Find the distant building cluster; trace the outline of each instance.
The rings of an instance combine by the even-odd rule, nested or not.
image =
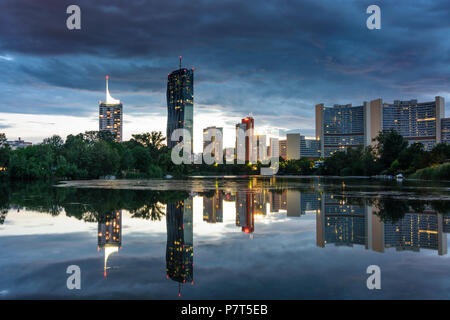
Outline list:
[[[31,142],[27,142],[23,140],[19,137],[18,140],[11,141],[7,141],[7,145],[13,150],[14,150],[27,147],[32,145],[32,143]]]
[[[425,150],[429,150],[436,144],[441,142],[450,143],[450,118],[445,118],[445,103],[444,98],[437,96],[434,101],[426,102],[396,100],[390,104],[381,99],[365,102],[358,106],[334,104],[331,108],[318,103],[315,108],[315,137],[311,138],[299,133],[288,133],[285,139],[270,138],[267,146],[267,135],[255,135],[255,119],[251,116],[246,117],[236,124],[236,136],[234,148],[224,148],[222,139],[217,139],[218,136],[223,137],[223,127],[214,127],[203,128],[203,154],[210,150],[215,162],[224,160],[242,159],[251,163],[268,159],[275,155],[275,145],[280,157],[287,160],[327,158],[336,152],[351,148],[370,146],[374,144],[374,140],[381,131],[395,130],[410,143],[423,143]],[[180,56],[180,64],[178,69],[168,74],[167,87],[167,146],[172,148],[183,139],[189,139],[183,143],[193,152],[194,69],[182,68]],[[122,102],[111,97],[109,93],[107,75],[106,80],[106,100],[99,104],[99,129],[110,131],[118,143],[123,139],[123,107]],[[186,129],[190,136],[177,138],[173,142],[171,138],[176,129]],[[24,146],[23,142],[17,141],[15,145],[19,147]],[[245,131],[245,135],[238,134]]]
[[[436,143],[450,143],[450,118],[445,118],[445,103],[444,98],[438,96],[432,102],[419,102],[415,100],[404,101],[396,100],[392,103],[386,103],[381,99],[365,102],[359,106],[337,104],[331,107],[326,107],[322,104],[316,105],[315,116],[316,134],[314,138],[310,138],[298,133],[287,133],[285,139],[278,140],[279,156],[286,160],[296,160],[303,158],[315,160],[328,157],[339,151],[343,151],[348,148],[353,148],[369,146],[374,144],[374,139],[383,131],[394,130],[404,137],[410,143],[422,143],[425,150],[431,150]],[[249,142],[251,138],[255,150],[260,150],[259,145],[266,142],[266,136],[254,136],[254,120],[251,116],[243,119],[240,123],[236,124],[236,130],[250,130],[244,141],[236,141],[234,152],[240,147],[245,151],[245,161],[258,161],[265,156],[270,157],[272,153],[272,143],[268,146],[266,155],[257,153],[250,159]]]
[[[316,105],[316,138],[321,144],[321,153],[323,157],[328,157],[337,151],[341,151],[351,147],[362,147],[371,145],[380,132],[392,129],[404,137],[410,144],[418,142],[424,145],[425,150],[430,150],[436,143],[445,142],[450,142],[450,118],[445,118],[445,103],[444,98],[438,96],[432,102],[419,102],[415,100],[404,101],[396,100],[392,103],[386,103],[381,99],[365,102],[361,106],[343,105],[335,105],[331,107],[326,107],[322,104]]]
[[[409,143],[422,143],[425,150],[431,150],[436,143],[450,143],[450,118],[445,118],[445,102],[443,97],[436,96],[434,101],[426,102],[394,100],[392,103],[384,102],[381,98],[355,106],[351,104],[336,104],[330,107],[320,104],[315,105],[315,137],[308,137],[299,133],[287,133],[285,138],[269,137],[269,146],[267,136],[255,134],[255,119],[251,116],[245,117],[235,125],[236,135],[234,147],[224,148],[223,141],[224,132],[222,127],[211,126],[203,129],[203,154],[207,151],[211,151],[215,162],[242,159],[246,162],[254,163],[272,158],[277,154],[285,160],[297,160],[301,158],[316,160],[329,157],[338,151],[343,151],[349,148],[365,147],[375,144],[374,139],[383,131],[394,130],[404,137]],[[168,74],[166,95],[168,116],[166,137],[168,147],[172,148],[184,139],[189,151],[193,152],[194,107],[194,69],[182,68],[180,56],[179,68]],[[106,75],[106,100],[99,102],[99,131],[110,131],[116,143],[123,141],[123,105],[121,101],[111,97],[109,90],[109,77]],[[12,149],[23,148],[33,144],[20,139],[6,142]],[[172,141],[172,135],[176,129],[186,129],[190,136],[177,137]],[[200,158],[202,155],[194,155],[193,159]],[[245,131],[244,136],[238,134]],[[219,135],[223,139],[216,139]]]

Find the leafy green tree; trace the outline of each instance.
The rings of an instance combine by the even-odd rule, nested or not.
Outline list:
[[[5,135],[4,133],[0,133],[0,167],[8,167],[9,164],[10,152],[11,151],[9,145],[7,144],[7,140]]]
[[[147,149],[140,145],[138,145],[131,150],[134,159],[134,163],[135,169],[141,172],[146,172],[148,168],[148,166],[151,162],[151,158],[150,154]]]
[[[394,160],[396,160],[401,152],[408,147],[408,142],[396,131],[391,129],[390,131],[385,131],[381,132],[375,139],[376,143],[376,149],[380,160],[382,164],[385,169],[389,168]]]
[[[430,160],[431,164],[440,164],[446,162],[450,162],[450,144],[444,143],[440,143],[435,145],[431,151]]]
[[[50,146],[54,152],[61,150],[64,144],[64,141],[60,136],[56,135],[51,136],[53,137],[45,138],[42,143],[42,144],[46,144],[50,145]]]
[[[429,164],[430,158],[429,154],[424,150],[423,144],[419,143],[413,143],[405,149],[401,151],[398,157],[398,165],[397,172],[399,169],[408,174],[413,173],[419,169],[426,167]]]
[[[161,132],[153,131],[149,133],[137,134],[132,135],[133,139],[132,140],[139,144],[140,144],[145,147],[150,149],[152,151],[158,150],[162,148],[163,147],[163,143],[165,139]]]
[[[88,172],[90,177],[97,178],[101,176],[110,175],[116,175],[119,168],[120,163],[120,159],[118,154],[116,150],[110,147],[108,143],[104,141],[98,141],[91,145],[87,150],[87,165],[86,169]]]

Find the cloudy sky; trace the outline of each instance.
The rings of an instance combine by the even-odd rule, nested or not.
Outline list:
[[[450,2],[446,0],[353,1],[349,0],[250,0],[213,0],[207,1],[163,0],[95,0],[1,0],[0,6],[0,132],[5,132],[11,140],[19,136],[34,143],[54,133],[64,137],[68,134],[98,129],[98,101],[104,99],[104,75],[109,74],[111,96],[124,102],[124,136],[126,140],[134,133],[158,130],[165,132],[167,111],[165,94],[167,74],[177,68],[179,55],[183,55],[183,65],[195,69],[195,150],[201,149],[201,129],[211,124],[225,127],[225,145],[232,145],[234,124],[241,118],[251,113],[255,119],[255,126],[261,131],[274,127],[282,132],[295,130],[311,137],[314,133],[314,104],[351,103],[355,105],[380,97],[386,101],[415,98],[430,101],[438,94],[450,101]],[[68,30],[66,26],[66,7],[75,3],[81,7],[81,30]],[[368,30],[366,26],[366,7],[375,3],[381,7],[381,30]]]

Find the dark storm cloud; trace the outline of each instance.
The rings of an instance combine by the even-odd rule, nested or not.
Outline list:
[[[255,117],[277,124],[270,118],[277,115],[313,117],[315,103],[348,103],[359,104],[363,101],[382,97],[386,100],[416,98],[429,100],[438,94],[448,97],[450,81],[450,46],[448,34],[450,27],[450,5],[448,1],[376,1],[382,10],[382,30],[371,31],[366,28],[366,9],[373,1],[181,1],[116,1],[4,0],[0,5],[0,56],[13,56],[13,61],[0,60],[0,64],[11,64],[8,79],[0,76],[0,94],[3,86],[9,86],[11,90],[19,90],[17,83],[40,83],[45,86],[75,91],[82,115],[103,95],[105,74],[110,74],[114,93],[132,106],[147,106],[153,110],[165,105],[165,84],[167,73],[176,68],[178,54],[184,57],[184,65],[195,68],[195,103],[205,105],[223,105],[232,115],[245,115],[252,111]],[[82,11],[82,30],[70,31],[65,27],[66,7],[70,4],[78,4]],[[42,91],[42,102],[25,112],[67,113],[69,108],[51,108],[53,96]],[[14,112],[16,104],[24,105],[23,101],[14,100],[7,104],[0,101],[0,111]],[[302,126],[301,120],[292,118],[282,125],[293,130]]]

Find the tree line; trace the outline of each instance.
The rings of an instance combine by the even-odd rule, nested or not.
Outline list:
[[[322,175],[359,176],[388,175],[395,175],[400,173],[404,175],[411,175],[421,169],[440,165],[449,161],[450,157],[450,145],[443,143],[437,143],[431,150],[426,151],[423,144],[419,143],[415,143],[409,144],[407,140],[396,131],[391,130],[381,132],[374,140],[374,144],[368,147],[350,148],[343,151],[336,152],[324,161],[323,165],[318,168],[317,173]],[[450,177],[440,177],[443,179],[450,178]]]
[[[100,177],[113,175],[119,178],[159,178],[169,175],[180,177],[191,175],[258,175],[262,166],[262,163],[230,164],[190,164],[175,165],[171,160],[171,150],[164,144],[165,138],[160,131],[133,135],[129,141],[115,142],[112,134],[107,131],[89,131],[87,132],[68,136],[65,141],[57,135],[44,139],[41,143],[28,147],[11,150],[6,141],[6,136],[0,132],[0,170],[0,176],[15,180],[74,179],[95,179]],[[415,176],[436,179],[450,179],[450,165],[445,164],[450,158],[450,145],[443,143],[436,144],[431,150],[426,151],[421,143],[410,143],[394,130],[379,133],[373,145],[367,147],[351,148],[336,152],[326,159],[318,167],[311,159],[285,160],[280,157],[278,175],[370,176],[384,174],[394,175],[399,173],[410,175],[418,172]]]
[[[178,172],[180,168],[172,163],[169,149],[163,143],[165,139],[161,132],[153,132],[133,135],[129,141],[123,142],[115,142],[112,134],[107,131],[90,131],[74,135],[69,135],[65,141],[59,136],[55,135],[45,139],[41,143],[24,148],[13,150],[7,145],[5,135],[0,133],[0,167],[7,168],[6,172],[1,170],[2,175],[14,180],[38,180],[55,178],[74,179],[91,179],[111,175],[130,178],[139,177],[161,177],[165,174],[171,173],[176,175],[183,174]]]

